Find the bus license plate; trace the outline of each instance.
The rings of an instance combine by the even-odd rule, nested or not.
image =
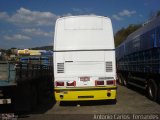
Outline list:
[[[81,81],[85,82],[90,81],[90,77],[80,77],[80,81]]]

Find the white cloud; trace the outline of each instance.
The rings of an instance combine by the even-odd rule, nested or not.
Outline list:
[[[7,14],[9,13],[4,12],[0,12],[0,16],[1,20],[2,18],[11,23],[22,26],[45,26],[54,25],[54,24],[56,20],[59,16],[53,13],[49,12],[48,12],[32,11],[28,9],[24,8],[20,8],[20,9],[16,11],[17,12],[11,15]]]
[[[27,36],[19,34],[14,34],[16,35],[8,35],[4,36],[4,39],[11,41],[15,41],[26,40],[30,40],[31,38]]]
[[[91,12],[92,10],[92,8],[72,8],[72,11],[79,14],[86,14],[87,12],[87,14]]]
[[[54,24],[56,20],[59,16],[56,15],[50,12],[45,12],[33,11],[23,8],[19,8],[21,9],[17,10],[17,13],[12,16],[10,20],[12,22],[16,24],[26,24],[41,26],[54,25]]]
[[[125,16],[130,17],[138,12],[135,11],[135,10],[130,11],[125,9],[125,10],[122,11],[116,14],[112,15],[112,18],[119,21],[124,19],[124,17],[127,17]]]
[[[119,11],[119,16],[128,16],[128,17],[134,14],[136,14],[136,11],[132,10],[134,11],[124,10],[120,12]]]
[[[4,20],[2,19],[8,19],[9,17],[7,13],[5,12],[0,12],[0,19]]]
[[[61,16],[65,17],[68,16],[72,16],[72,14],[70,13],[68,13]]]
[[[28,35],[29,36],[33,37],[37,36],[46,37],[53,37],[53,32],[46,32],[40,29],[30,28],[24,28],[26,29],[22,29],[22,31],[23,33]]]
[[[117,15],[113,14],[115,15],[112,15],[112,18],[119,21],[123,19]]]

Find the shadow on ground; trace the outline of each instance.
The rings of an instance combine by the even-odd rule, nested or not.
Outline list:
[[[71,101],[67,101],[63,102],[65,101],[61,102],[60,101],[60,106],[67,106],[65,107],[72,106],[93,106],[106,105],[112,105],[116,104],[117,100],[100,100],[96,101],[73,101],[75,102]]]
[[[146,96],[146,91],[140,88],[130,85],[128,85],[127,88],[136,92],[141,95]]]

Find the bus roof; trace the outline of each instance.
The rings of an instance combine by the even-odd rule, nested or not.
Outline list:
[[[54,50],[81,50],[100,49],[114,49],[114,43],[112,26],[110,18],[106,17],[91,15],[84,15],[82,16],[72,16],[59,18],[56,22],[55,32],[54,41]]]

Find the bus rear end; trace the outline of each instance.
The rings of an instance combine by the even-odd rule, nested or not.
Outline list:
[[[54,46],[54,85],[55,97],[57,101],[76,101],[93,100],[97,100],[116,99],[116,82],[115,59],[115,55],[113,35],[111,23],[110,19],[105,17],[95,16],[74,16],[70,17],[66,17],[58,19],[56,23]]]

